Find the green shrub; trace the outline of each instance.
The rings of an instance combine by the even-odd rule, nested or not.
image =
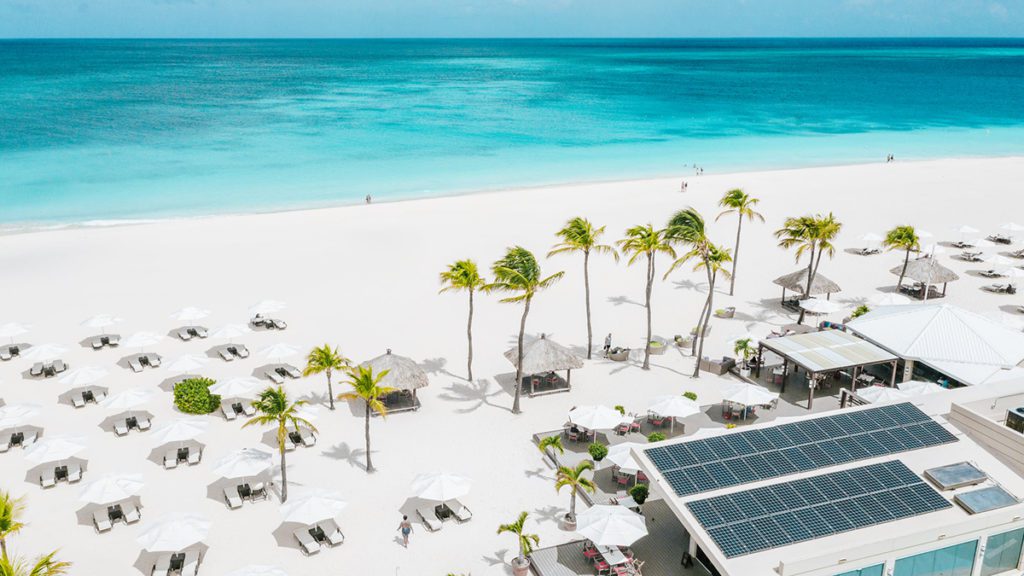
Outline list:
[[[643,505],[648,497],[649,495],[649,487],[645,484],[635,484],[628,492],[629,494],[638,505]]]
[[[683,396],[688,399],[692,401],[696,401],[697,399],[697,395],[696,393],[691,391],[686,391],[688,392],[684,392]]]
[[[588,451],[591,456],[595,462],[599,462],[607,456],[608,451],[607,447],[602,444],[598,442],[593,442],[588,447]]]
[[[666,439],[665,435],[659,432],[653,432],[647,436],[648,442],[652,443],[662,441]]]
[[[869,312],[870,310],[868,306],[864,305],[859,305],[851,314],[851,318],[857,318]]]
[[[648,345],[652,348],[659,348],[665,345],[664,344],[664,343],[660,341],[650,341]]]
[[[613,407],[616,410],[622,415],[624,416],[626,413],[624,406],[620,405],[617,405]]]
[[[209,389],[216,381],[205,377],[190,378],[178,383],[174,387],[174,406],[182,412],[190,414],[208,414],[218,409],[220,405],[221,397],[210,393]]]

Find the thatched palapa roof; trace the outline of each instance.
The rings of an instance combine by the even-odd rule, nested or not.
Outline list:
[[[905,277],[918,282],[933,284],[942,284],[958,280],[959,276],[954,272],[938,263],[934,258],[920,258],[909,262],[907,266]],[[891,269],[892,274],[899,276],[902,270],[902,264]]]
[[[577,356],[567,348],[547,338],[542,334],[540,338],[524,344],[524,352],[522,372],[526,374],[539,374],[549,372],[582,368],[584,364],[582,359]],[[503,355],[515,366],[518,358],[518,347],[513,347]]]
[[[413,390],[427,386],[430,382],[425,372],[416,362],[407,357],[394,355],[389,348],[385,354],[364,362],[360,365],[372,367],[375,374],[385,370],[390,371],[380,382],[381,386],[405,390]]]
[[[807,279],[807,270],[805,268],[775,279],[773,283],[793,292],[803,294]],[[808,295],[828,294],[840,292],[841,288],[837,284],[818,272],[814,278],[814,280]]]

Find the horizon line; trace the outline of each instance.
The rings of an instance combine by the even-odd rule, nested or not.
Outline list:
[[[41,41],[64,40],[250,40],[370,40],[415,41],[433,40],[440,41],[471,40],[519,40],[523,41],[536,40],[1015,40],[1024,41],[1024,36],[979,36],[975,35],[953,36],[916,35],[906,36],[876,36],[854,35],[828,36],[791,36],[750,35],[746,36],[0,36],[0,41],[17,41],[34,40]]]

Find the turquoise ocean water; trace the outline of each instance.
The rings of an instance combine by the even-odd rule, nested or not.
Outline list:
[[[692,163],[708,172],[878,161],[891,151],[900,159],[1024,154],[1024,40],[776,40],[590,40],[0,41],[0,223],[6,227],[270,210],[358,202],[368,193],[382,200],[551,183],[690,173]]]

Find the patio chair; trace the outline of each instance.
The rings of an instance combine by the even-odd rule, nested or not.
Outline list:
[[[36,362],[30,369],[30,375],[35,377],[42,376],[44,367],[41,362]]]
[[[163,458],[163,465],[165,469],[171,469],[176,468],[178,463],[177,450],[175,449],[169,449],[165,454]]]
[[[308,527],[303,527],[295,530],[293,534],[300,545],[301,549],[306,556],[317,553],[321,550],[321,546],[312,536],[309,532]]]
[[[112,525],[109,518],[109,515],[105,509],[98,509],[93,512],[93,521],[94,527],[97,533],[102,533],[111,529]]]
[[[0,442],[0,453],[5,453],[9,451],[11,446],[11,443],[9,438],[8,438],[4,440],[6,441]]]
[[[139,358],[137,357],[135,358],[130,358],[128,361],[129,366],[132,371],[136,373],[142,372],[143,366]]]
[[[103,337],[96,337],[91,340],[91,347],[95,350],[101,350],[104,346]]]
[[[73,395],[71,398],[72,403],[75,408],[81,408],[85,406],[85,401],[83,395]]]
[[[271,368],[264,371],[266,377],[276,384],[284,384],[284,379],[275,369]]]
[[[433,509],[429,507],[417,508],[417,514],[428,531],[434,532],[439,530],[442,528],[442,524],[435,514]]]
[[[309,429],[305,428],[299,428],[299,434],[302,440],[302,444],[306,447],[310,447],[315,446],[316,442],[316,437]]]
[[[243,503],[238,491],[238,487],[230,487],[232,488],[224,487],[223,493],[227,507],[230,509],[237,509],[242,507]]]
[[[158,558],[153,567],[151,574],[154,575],[166,575],[170,573],[172,556],[171,554],[161,554]]]
[[[221,410],[226,420],[230,421],[235,420],[237,416],[234,408],[232,404],[227,402],[221,402]]]
[[[599,575],[604,574],[610,574],[610,566],[603,558],[599,557],[600,558],[595,559],[594,564],[595,569]]]
[[[223,360],[229,362],[234,360],[234,356],[229,347],[225,347],[218,350],[218,354]]]
[[[176,333],[179,338],[183,341],[188,341],[192,339],[192,335],[187,327],[179,328]]]
[[[159,354],[147,354],[146,357],[149,365],[154,368],[157,368],[161,366],[162,358]]]
[[[302,373],[297,367],[287,364],[282,367],[286,374],[290,377],[294,379],[298,379],[302,377]]]
[[[190,551],[185,553],[184,563],[180,572],[181,576],[196,576],[200,562],[199,551]]]
[[[345,537],[335,521],[332,518],[319,523],[318,525],[324,533],[329,544],[333,547],[344,543]]]
[[[39,480],[42,488],[50,488],[56,485],[54,470],[49,467],[41,472]]]
[[[76,483],[81,480],[82,476],[82,471],[81,467],[77,464],[72,464],[68,466],[68,470],[67,479],[69,483]]]
[[[105,338],[107,345],[111,347],[118,347],[120,340],[120,335],[107,335]]]
[[[462,523],[472,519],[472,512],[457,499],[451,501],[449,507],[458,522]]]
[[[141,515],[139,509],[135,506],[131,504],[126,504],[127,508],[124,512],[124,521],[128,524],[132,524],[139,521],[141,519]]]

